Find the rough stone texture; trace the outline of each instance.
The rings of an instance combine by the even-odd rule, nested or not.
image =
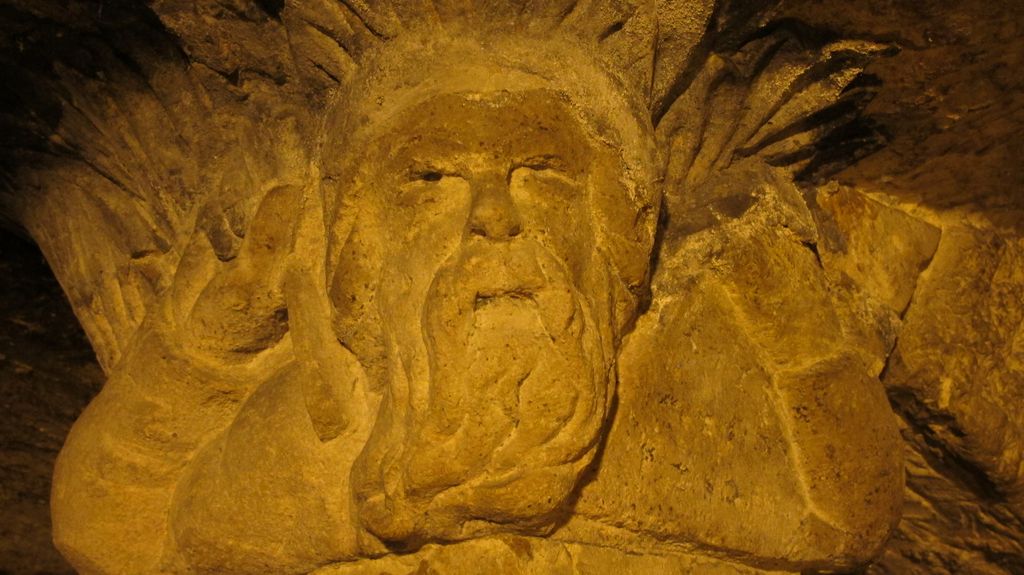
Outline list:
[[[0,315],[4,324],[0,334],[0,391],[4,416],[0,422],[0,525],[0,571],[7,573],[70,573],[70,567],[53,548],[49,510],[49,487],[54,461],[71,424],[102,384],[103,375],[58,285],[51,276],[41,255],[27,240],[3,232],[0,236],[0,275],[5,278],[0,284]]]
[[[871,573],[1021,573],[1020,472],[1020,394],[1020,367],[1014,363],[1014,333],[1020,333],[1021,281],[1015,278],[1024,211],[1020,156],[1024,142],[1021,60],[1024,53],[1020,2],[899,2],[875,0],[837,7],[829,2],[787,2],[787,12],[804,21],[822,24],[839,34],[894,40],[902,47],[899,55],[874,62],[867,70],[880,80],[880,90],[865,112],[889,135],[884,149],[840,171],[837,180],[854,190],[919,222],[898,224],[856,249],[892,251],[901,245],[905,264],[867,273],[855,265],[841,266],[848,275],[864,274],[863,288],[882,296],[884,286],[918,284],[908,307],[881,323],[876,333],[900,337],[888,369],[882,377],[901,422],[907,449],[907,489],[902,522]],[[911,273],[898,279],[893,272],[930,263],[918,282]],[[930,247],[934,233],[910,233],[913,228],[930,227],[942,232],[938,246]],[[918,238],[917,256],[903,238]]]
[[[383,574],[487,572],[516,574],[551,573],[580,574],[611,572],[635,573],[641,575],[700,573],[711,575],[780,575],[788,572],[747,568],[710,557],[689,557],[677,554],[667,555],[648,553],[643,555],[629,554],[615,548],[555,542],[549,540],[514,536],[503,536],[489,540],[475,540],[444,546],[428,545],[419,554],[391,555],[375,560],[364,560],[330,566],[315,571],[314,575],[379,575]]]
[[[837,10],[833,2],[783,2],[781,26],[765,26],[771,13],[668,1],[649,12],[629,4],[557,5],[508,13],[496,5],[468,12],[476,33],[503,22],[534,38],[527,51],[497,40],[486,58],[469,42],[432,45],[419,40],[378,56],[379,43],[401,46],[419,7],[397,1],[392,12],[351,5],[153,3],[153,15],[113,4],[107,21],[39,4],[4,13],[18,73],[32,76],[42,40],[58,45],[57,88],[45,74],[24,83],[42,82],[55,98],[17,118],[9,212],[42,244],[109,376],[103,392],[77,424],[56,482],[57,539],[80,571],[301,572],[337,559],[322,572],[476,572],[484,564],[503,572],[751,572],[856,568],[883,551],[872,571],[892,573],[1015,573],[1021,566],[1021,261],[1018,91],[1012,88],[1021,39],[1012,10],[971,3],[944,9],[879,0]],[[878,92],[868,111],[891,132],[887,148],[829,177],[884,141],[851,118]],[[553,27],[597,43],[583,52],[544,42]],[[649,120],[666,167],[656,179],[643,128]],[[553,205],[529,194],[560,197],[582,181],[589,200]],[[389,149],[399,137],[434,137],[408,157]],[[665,195],[652,269],[647,259],[660,190]],[[884,547],[900,511],[900,470],[906,457],[907,485],[900,526]],[[390,185],[402,190],[395,199],[359,204],[360,194],[376,197]],[[459,21],[468,13],[437,4],[439,22]],[[423,388],[423,359],[445,376]],[[120,548],[108,544],[126,531],[142,535]],[[985,35],[999,40],[978,51],[963,49]],[[868,63],[894,41],[904,52]],[[422,321],[427,351],[407,332]],[[354,87],[335,99],[324,91],[338,83]],[[535,59],[555,53],[556,74]],[[601,87],[605,66],[619,88]]]
[[[916,302],[909,310],[885,379],[892,400],[910,425],[908,431],[919,450],[910,485],[915,501],[937,499],[937,508],[950,510],[940,515],[953,537],[943,542],[934,541],[934,526],[916,524],[909,534],[916,538],[928,537],[937,555],[951,558],[937,561],[933,571],[987,568],[992,573],[1014,573],[1024,569],[1022,546],[1022,461],[1020,400],[1024,378],[1021,361],[1022,322],[1020,302],[1024,300],[1021,239],[1004,239],[998,235],[969,227],[949,227],[946,231],[933,261],[916,294]],[[945,470],[952,485],[928,486],[941,481],[927,465]],[[951,546],[960,547],[965,551],[952,553]],[[951,493],[963,493],[953,500]]]

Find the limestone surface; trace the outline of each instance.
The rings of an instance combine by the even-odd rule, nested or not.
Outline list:
[[[887,43],[810,33],[772,10],[710,0],[669,2],[181,2],[153,1],[134,36],[128,27],[114,46],[94,39],[54,53],[51,70],[25,80],[52,89],[55,113],[26,126],[5,208],[43,249],[101,360],[108,381],[72,429],[56,467],[52,498],[55,542],[81,573],[711,573],[788,573],[857,570],[879,556],[904,513],[904,460],[913,474],[925,451],[903,452],[911,428],[1000,498],[996,521],[1009,525],[1023,513],[1020,430],[1022,246],[1011,233],[989,234],[994,223],[953,221],[823,179],[827,153],[872,94],[863,67],[893,52]],[[91,33],[43,2],[33,16],[65,23],[41,34]]]

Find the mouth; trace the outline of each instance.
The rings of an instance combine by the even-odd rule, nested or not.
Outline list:
[[[526,289],[513,289],[511,290],[501,289],[478,291],[474,300],[474,310],[479,310],[482,308],[499,303],[521,303],[534,302],[534,293]]]

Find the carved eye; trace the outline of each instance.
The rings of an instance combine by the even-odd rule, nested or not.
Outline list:
[[[430,183],[435,183],[440,181],[449,174],[445,171],[437,167],[417,162],[416,164],[411,167],[408,172],[410,182],[419,183],[423,182]]]
[[[562,174],[566,174],[566,163],[561,157],[554,155],[545,155],[525,159],[515,167],[540,172],[544,172],[548,171]]]
[[[512,170],[512,174],[519,171],[534,176],[540,181],[553,183],[558,187],[574,188],[580,186],[579,175],[572,172],[564,160],[557,156],[543,156],[534,158],[529,158],[517,164]]]
[[[406,182],[399,185],[395,199],[397,205],[408,206],[420,206],[428,204],[443,204],[456,201],[461,197],[460,191],[465,185],[461,175],[454,167],[434,164],[415,162],[407,171]]]
[[[518,201],[535,205],[563,208],[567,205],[578,201],[584,197],[582,184],[573,172],[568,169],[565,163],[552,161],[548,158],[541,160],[520,162],[509,175],[510,194]]]

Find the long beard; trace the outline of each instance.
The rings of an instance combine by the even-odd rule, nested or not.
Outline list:
[[[422,345],[404,345],[390,351],[407,359],[392,365],[416,365],[408,356],[411,349],[426,350],[426,377],[407,367],[401,370],[407,385],[391,385],[369,443],[353,470],[353,485],[363,524],[376,537],[392,545],[414,546],[429,540],[457,540],[498,531],[541,533],[556,521],[594,450],[607,410],[610,369],[597,326],[609,324],[594,317],[595,306],[576,289],[558,260],[536,244],[526,242],[468,247],[449,259],[435,276],[426,295],[419,326],[393,326],[397,329],[414,327]]]

